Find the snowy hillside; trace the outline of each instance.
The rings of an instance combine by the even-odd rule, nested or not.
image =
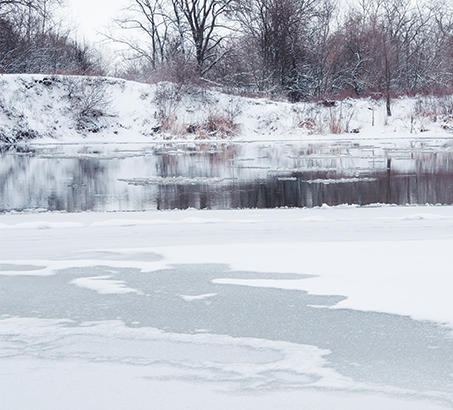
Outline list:
[[[453,127],[453,99],[449,97],[417,97],[392,100],[392,117],[386,117],[384,101],[364,100],[345,100],[334,105],[327,103],[303,103],[293,104],[262,99],[240,97],[191,86],[179,86],[169,83],[150,85],[109,78],[32,75],[1,75],[0,80],[0,142],[13,142],[32,139],[45,141],[49,138],[60,141],[88,140],[93,141],[145,141],[160,140],[229,139],[251,140],[300,139],[307,135],[322,136],[335,134],[362,139],[397,133],[399,137],[420,134],[424,136],[449,133]]]

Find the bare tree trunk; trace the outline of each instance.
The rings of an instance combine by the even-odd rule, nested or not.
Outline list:
[[[390,89],[391,78],[390,71],[389,63],[388,58],[386,53],[385,58],[385,67],[386,87],[386,105],[387,115],[388,117],[392,116],[391,108]]]

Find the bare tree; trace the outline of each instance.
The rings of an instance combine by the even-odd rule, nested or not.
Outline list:
[[[335,78],[338,89],[350,89],[358,96],[373,94],[385,97],[386,101],[387,114],[391,115],[390,101],[392,93],[401,94],[414,92],[434,86],[439,79],[439,70],[445,58],[439,51],[439,32],[433,25],[433,14],[425,4],[417,4],[409,0],[361,0],[358,6],[349,11],[339,29],[334,35],[340,47],[331,75]]]
[[[255,45],[262,67],[257,69],[262,74],[254,78],[260,78],[259,89],[270,91],[279,89],[287,94],[291,99],[296,100],[306,97],[313,92],[313,76],[317,74],[313,70],[312,60],[316,53],[313,47],[315,38],[327,27],[324,25],[321,30],[315,25],[320,22],[319,17],[324,13],[323,6],[330,2],[321,0],[251,0],[245,1],[235,0],[235,13],[244,33]],[[329,14],[324,14],[323,18],[329,18]]]
[[[436,22],[436,27],[438,30],[435,40],[437,41],[436,64],[440,69],[440,74],[444,88],[448,85],[449,87],[453,87],[453,7],[450,3],[446,3],[439,1],[434,1],[432,4],[430,9]]]
[[[165,60],[166,49],[169,38],[169,32],[171,24],[171,20],[167,13],[165,0],[134,0],[130,6],[122,10],[123,17],[115,20],[116,23],[123,32],[139,32],[138,39],[127,34],[123,35],[107,34],[107,38],[119,43],[126,45],[133,53],[132,59],[140,58],[144,58],[153,70]]]
[[[172,66],[179,70],[183,66],[189,66],[193,60],[198,76],[203,76],[219,62],[225,53],[218,53],[219,47],[225,37],[226,29],[224,22],[232,0],[133,0],[132,4],[124,10],[122,18],[115,21],[122,30],[121,34],[113,32],[106,35],[109,39],[124,44],[130,52],[128,59],[145,59],[152,71],[162,67]]]
[[[225,37],[218,32],[218,28],[226,28],[221,19],[229,10],[232,0],[172,0],[175,12],[175,17],[179,15],[178,10],[180,10],[189,28],[190,35],[195,49],[195,56],[200,75],[204,74],[215,65],[222,56],[216,56],[213,52]]]

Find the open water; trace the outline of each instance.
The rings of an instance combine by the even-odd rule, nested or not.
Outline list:
[[[219,209],[297,207],[314,207],[323,205],[388,203],[401,205],[412,204],[453,204],[453,139],[440,139],[355,142],[351,140],[315,142],[265,142],[241,143],[223,142],[131,144],[113,144],[4,146],[0,148],[0,211],[42,210],[76,212],[85,211],[138,211],[162,209]]]

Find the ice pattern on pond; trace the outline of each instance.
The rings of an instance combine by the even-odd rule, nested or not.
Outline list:
[[[140,261],[125,260],[124,266],[112,268],[112,262],[101,259],[91,265],[77,260],[64,261],[69,267],[58,269],[54,276],[1,276],[2,313],[9,316],[1,321],[2,349],[6,356],[25,355],[50,360],[61,358],[116,362],[146,365],[158,364],[168,366],[171,377],[233,383],[242,389],[289,389],[305,387],[391,393],[409,397],[429,398],[451,403],[453,399],[450,388],[453,360],[449,354],[453,346],[448,331],[432,323],[416,321],[400,316],[342,309],[332,310],[318,307],[333,306],[345,299],[341,296],[315,296],[302,291],[236,286],[243,281],[263,281],[279,278],[280,282],[310,279],[302,275],[231,271],[225,265],[178,265],[162,270],[147,269],[148,273],[135,267]],[[232,285],[220,278],[229,276]],[[34,316],[40,319],[20,319]],[[115,253],[106,253],[115,259]],[[159,260],[146,263],[159,264]]]

